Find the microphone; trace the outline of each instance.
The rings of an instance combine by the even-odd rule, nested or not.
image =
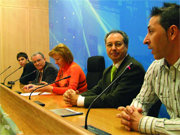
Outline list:
[[[5,82],[8,77],[14,73],[21,68],[23,67],[20,67],[18,68],[7,76],[5,78],[3,83],[1,84],[5,85]]]
[[[16,83],[15,82],[21,79],[23,79],[36,72],[38,70],[35,70],[31,72],[32,73],[27,74],[22,77],[21,77],[18,79],[14,81],[10,81],[7,83],[12,85]]]
[[[89,112],[92,106],[96,100],[110,88],[119,78],[123,75],[126,70],[131,70],[131,68],[132,62],[129,64],[128,64],[121,74],[116,78],[102,91],[91,103],[88,108],[88,110],[86,114],[85,120],[85,124],[84,128],[88,130],[88,128],[87,121]],[[95,126],[94,128],[96,129]]]
[[[8,67],[2,72],[0,74],[1,75],[8,70],[11,66]]]
[[[62,78],[58,80],[52,82],[41,86],[39,87],[38,87],[31,92],[29,96],[29,100],[31,100],[31,97],[32,93],[38,89],[42,88],[49,85],[57,82],[62,80],[70,78],[72,76],[69,76]]]

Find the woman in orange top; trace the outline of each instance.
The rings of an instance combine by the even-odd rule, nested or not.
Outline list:
[[[37,91],[46,92],[52,92],[58,94],[64,94],[65,91],[69,89],[77,90],[80,93],[85,92],[87,89],[86,77],[83,71],[79,65],[77,63],[73,62],[73,56],[69,48],[65,45],[61,43],[53,48],[49,53],[49,56],[53,58],[55,61],[55,65],[56,63],[59,67],[59,70],[56,80],[57,82],[39,89],[37,89]],[[40,86],[34,85],[30,87],[32,88],[28,88],[24,91],[29,92]],[[72,76],[71,77],[60,81],[57,81],[58,80],[68,76]]]

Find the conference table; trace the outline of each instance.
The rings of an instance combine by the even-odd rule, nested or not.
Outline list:
[[[78,107],[74,107],[66,105],[63,99],[62,95],[51,94],[45,95],[41,95],[31,96],[31,100],[28,99],[28,96],[22,96],[15,91],[19,91],[23,92],[22,89],[23,85],[17,82],[16,83],[11,90],[5,86],[0,84],[0,104],[4,110],[16,124],[20,131],[21,130],[23,135],[34,135],[47,134],[51,135],[58,134],[72,135],[77,134],[94,134],[83,128],[85,121],[85,117],[87,112],[87,108]],[[87,124],[102,130],[110,134],[115,135],[139,135],[140,133],[132,131],[127,131],[120,122],[120,119],[116,117],[116,114],[119,113],[116,108],[92,108],[89,113]],[[61,108],[68,108],[83,113],[82,115],[78,115],[65,117],[62,117],[50,111],[52,109],[59,109]],[[46,105],[43,107],[33,102],[34,101],[40,101]]]

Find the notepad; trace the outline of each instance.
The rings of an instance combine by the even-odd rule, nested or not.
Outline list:
[[[62,116],[63,117],[71,116],[78,115],[84,114],[82,112],[78,112],[68,108],[63,108],[59,109],[53,109],[49,111],[51,111],[58,115]]]
[[[29,96],[31,94],[29,93],[22,93],[19,95],[25,96]],[[33,92],[31,96],[38,95],[39,95],[40,92]],[[53,94],[49,92],[48,92],[44,92],[40,94],[42,95]]]

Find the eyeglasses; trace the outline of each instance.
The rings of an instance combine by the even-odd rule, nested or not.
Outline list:
[[[117,48],[121,46],[122,44],[123,46],[123,42],[118,42],[120,41],[116,42],[114,43],[116,44],[111,43],[111,42],[106,44],[107,49],[108,48],[112,48],[114,44],[116,48],[117,46]]]
[[[33,63],[34,64],[41,61],[43,59],[37,59],[36,61],[32,61]]]

